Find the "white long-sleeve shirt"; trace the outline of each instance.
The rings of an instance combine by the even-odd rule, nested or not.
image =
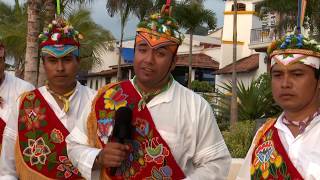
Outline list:
[[[33,90],[34,86],[31,84],[8,73],[4,71],[4,80],[0,86],[0,95],[3,99],[4,100],[3,104],[3,108],[0,108],[0,117],[6,122],[8,121],[10,106],[14,106],[17,102],[18,99],[21,94],[27,91]]]
[[[171,87],[166,91],[153,98],[147,105],[157,129],[162,137],[167,143],[176,161],[187,177],[188,180],[203,180],[226,179],[228,173],[231,160],[229,152],[223,139],[210,106],[202,97],[184,87],[174,80]],[[87,134],[87,119],[90,109],[83,113],[81,120],[72,131],[66,139],[69,158],[72,162],[80,171],[86,179],[99,179],[99,171],[92,172],[92,167],[95,159],[100,150],[89,146]]]
[[[59,119],[69,132],[73,129],[77,122],[79,121],[81,112],[85,109],[90,107],[86,106],[92,101],[96,93],[95,91],[85,86],[82,86],[78,81],[77,83],[75,92],[71,95],[69,99],[70,103],[70,109],[66,114],[59,106],[52,95],[48,92],[45,86],[38,88],[41,94]],[[18,119],[19,107],[17,104],[12,111],[6,127],[4,131],[3,138],[2,151],[0,161],[0,179],[7,180],[14,180],[18,179],[17,176],[15,162],[15,149],[16,139],[18,135]]]
[[[278,132],[281,142],[285,149],[291,161],[303,178],[307,180],[320,180],[320,142],[319,144],[320,136],[320,116],[316,116],[307,127],[304,132],[300,134],[296,137],[294,137],[289,129],[282,121],[283,113],[277,120],[274,126],[277,128]],[[246,180],[250,179],[250,169],[254,145],[251,145],[246,157],[244,163],[240,169],[239,174],[238,172],[237,180]]]

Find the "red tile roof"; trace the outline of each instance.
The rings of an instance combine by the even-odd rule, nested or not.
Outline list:
[[[236,62],[236,72],[239,73],[243,73],[252,71],[258,69],[259,65],[259,54],[253,54],[249,56],[241,59]],[[233,63],[230,64],[217,71],[216,70],[216,74],[231,74],[232,72],[232,65]]]
[[[205,68],[217,70],[219,67],[219,63],[216,61],[212,59],[213,58],[207,55],[202,53],[197,53],[199,54],[193,54],[192,57],[192,67],[201,68]],[[189,62],[189,54],[179,54],[178,57],[176,66],[188,66]]]
[[[205,68],[217,70],[219,67],[219,63],[216,61],[212,59],[213,58],[203,53],[199,53],[197,54],[193,54],[192,57],[192,67],[199,68]],[[178,57],[176,66],[188,66],[189,60],[189,54],[179,54]],[[126,68],[134,66],[132,65],[134,64],[129,64],[125,63],[127,64],[121,64],[120,67],[122,68]],[[115,66],[110,66],[112,69],[117,68],[117,65],[113,65]]]
[[[110,75],[110,77],[117,74],[117,69],[112,69],[110,70],[104,70],[100,72],[93,73],[89,73],[85,76],[88,77],[92,77],[101,76],[105,76],[109,77]]]

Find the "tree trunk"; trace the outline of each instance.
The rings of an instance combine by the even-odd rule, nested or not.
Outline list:
[[[52,21],[55,17],[56,8],[55,5],[55,0],[43,0],[44,5],[45,9],[45,16],[44,27],[47,27]],[[43,65],[44,64],[40,61],[39,60],[38,69],[38,86],[42,86],[44,85],[47,78],[46,75]]]
[[[40,10],[41,0],[28,0],[27,3],[28,6],[27,11],[28,15],[28,19],[27,26],[28,24],[27,33],[27,38],[26,53],[25,68],[24,77],[26,81],[28,81],[34,85],[37,86],[37,73],[38,53],[38,37],[40,29],[40,18],[39,14]]]
[[[189,66],[188,75],[188,88],[191,89],[191,85],[192,71],[192,55],[193,51],[192,53],[193,43],[193,32],[191,29],[190,33],[190,37],[189,50],[189,63],[188,68]]]
[[[118,64],[117,67],[117,80],[118,82],[122,80],[122,74],[120,66],[121,66],[121,57],[122,47],[124,32],[124,27],[125,21],[123,18],[121,21],[121,34],[119,48]],[[120,9],[121,15],[122,18],[124,16],[121,14],[125,13],[121,10]]]
[[[233,55],[232,74],[232,93],[231,106],[230,111],[231,109],[231,118],[230,120],[231,130],[234,129],[236,123],[238,119],[237,92],[237,79],[236,70],[237,52],[237,0],[234,0],[234,16],[233,21],[234,19],[233,26]]]

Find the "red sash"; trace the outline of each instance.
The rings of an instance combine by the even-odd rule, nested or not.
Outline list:
[[[251,173],[251,179],[257,180],[262,179],[266,179],[271,180],[275,179],[284,180],[301,180],[303,179],[299,172],[294,166],[291,161],[286,151],[281,142],[279,137],[277,128],[273,127],[276,121],[270,121],[268,126],[262,129],[263,133],[259,135],[261,132],[257,132],[260,137],[255,141],[257,142],[252,155]]]
[[[4,129],[6,125],[6,123],[2,120],[4,119],[0,118],[0,147],[1,148],[2,142]],[[0,149],[0,153],[1,151],[1,149]]]
[[[167,144],[160,135],[156,128],[149,111],[146,107],[142,110],[138,112],[138,103],[141,98],[133,86],[130,81],[125,81],[103,89],[100,93],[99,92],[94,102],[95,102],[94,108],[98,132],[98,138],[103,147],[107,143],[106,139],[110,140],[111,129],[114,123],[114,114],[117,109],[124,106],[131,108],[133,112],[132,124],[135,128],[133,135],[133,140],[130,144],[130,152],[127,160],[123,162],[120,168],[118,168],[115,176],[111,177],[113,179],[127,179],[140,180],[147,179],[145,180],[157,179],[172,179],[177,180],[185,178],[185,175],[175,160]]]
[[[25,179],[33,177],[45,176],[45,179],[81,179],[78,169],[73,166],[68,158],[65,139],[69,132],[57,117],[46,101],[37,89],[28,93],[22,98],[20,107],[18,125],[19,132],[17,146],[19,150],[16,152],[17,166],[17,171],[19,175],[23,176]]]

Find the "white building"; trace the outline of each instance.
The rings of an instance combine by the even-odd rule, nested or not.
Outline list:
[[[237,30],[237,59],[236,66],[237,76],[237,80],[243,82],[247,85],[252,81],[250,80],[255,79],[267,71],[267,66],[266,55],[265,51],[271,40],[269,41],[269,38],[266,38],[268,41],[261,42],[260,38],[264,35],[268,37],[269,33],[265,34],[262,30],[262,22],[257,15],[255,8],[256,3],[262,0],[248,0],[246,1],[238,1]],[[216,84],[220,84],[223,82],[231,81],[232,68],[233,56],[233,18],[234,14],[233,1],[230,0],[225,2],[224,23],[222,36],[221,53],[221,58],[219,70],[217,71]],[[253,41],[258,38],[259,39],[254,44]],[[257,38],[254,36],[258,36]]]

